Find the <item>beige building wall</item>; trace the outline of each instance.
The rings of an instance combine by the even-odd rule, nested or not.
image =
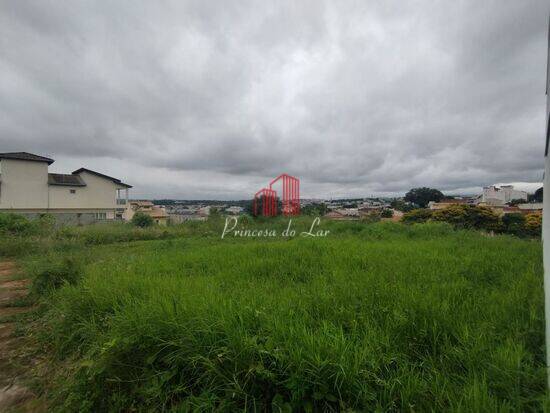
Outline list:
[[[2,159],[0,162],[0,209],[22,208],[23,209],[28,208],[32,209],[37,208],[43,209],[48,208],[48,164],[45,162],[23,161],[18,160]]]
[[[85,171],[79,174],[87,185],[85,186],[48,185],[48,162],[42,162],[6,159],[1,159],[0,164],[0,210],[16,210],[21,213],[41,213],[46,212],[64,214],[74,213],[81,214],[98,214],[98,219],[114,219],[116,209],[125,208],[127,205],[117,205],[117,189],[127,190],[127,188],[107,179]]]
[[[87,185],[82,187],[49,185],[49,207],[54,209],[63,208],[112,209],[116,209],[116,190],[120,187],[111,181],[83,171],[80,175]],[[74,193],[70,192],[74,189]]]

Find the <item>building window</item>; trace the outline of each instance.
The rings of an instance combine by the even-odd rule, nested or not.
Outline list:
[[[106,220],[106,212],[97,212],[99,213],[95,213],[95,218],[98,220]]]
[[[77,193],[76,192],[76,190],[74,189],[70,189],[70,193],[73,194]]]

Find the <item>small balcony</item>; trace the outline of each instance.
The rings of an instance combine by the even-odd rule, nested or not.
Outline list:
[[[125,205],[127,204],[127,200],[125,199],[116,199],[116,204],[119,205]]]

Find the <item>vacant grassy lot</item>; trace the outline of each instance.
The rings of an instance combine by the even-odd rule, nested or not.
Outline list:
[[[220,239],[222,222],[191,226],[166,239],[118,243],[86,242],[73,233],[82,247],[63,251],[50,247],[43,255],[24,258],[28,269],[36,277],[34,289],[42,295],[46,310],[41,319],[40,337],[52,353],[52,370],[46,388],[53,407],[71,411],[236,411],[339,411],[514,411],[543,409],[545,388],[541,243],[505,236],[491,237],[473,231],[455,231],[445,224],[406,225],[387,223],[322,223],[332,231],[327,238]],[[277,221],[278,228],[284,228],[284,221]],[[305,227],[311,220],[297,223]]]

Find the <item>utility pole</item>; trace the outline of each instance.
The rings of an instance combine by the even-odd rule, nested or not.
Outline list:
[[[548,37],[547,72],[546,99],[547,97],[546,120],[546,135],[545,158],[545,167],[543,187],[543,229],[542,234],[544,269],[544,293],[545,297],[546,349],[546,362],[548,379],[547,384],[550,390],[550,296],[550,192],[550,159],[549,155],[550,137],[550,97],[549,93],[550,85],[550,17],[549,15]]]

